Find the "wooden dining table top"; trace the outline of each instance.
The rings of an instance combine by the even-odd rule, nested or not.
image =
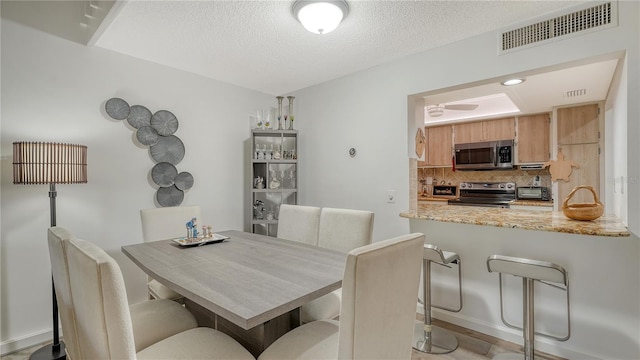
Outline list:
[[[187,298],[244,329],[250,329],[257,326],[341,287],[347,254],[301,243],[252,233],[231,230],[216,233],[230,238],[221,242],[192,247],[183,247],[171,240],[165,240],[122,246],[122,252],[151,277]]]

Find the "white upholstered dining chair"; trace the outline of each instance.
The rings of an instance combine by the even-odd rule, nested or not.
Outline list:
[[[135,346],[131,314],[128,306],[124,281],[118,264],[105,252],[97,246],[87,241],[75,238],[68,240],[66,248],[71,294],[76,324],[78,350],[73,359],[235,359],[255,359],[252,355],[236,341],[224,333],[208,328],[193,328],[176,334],[138,351]]]
[[[130,306],[130,310],[136,351],[141,350],[159,341],[181,332],[197,327],[197,322],[194,316],[186,309],[176,302],[168,300],[149,300]],[[68,264],[65,251],[68,241],[74,237],[69,231],[61,227],[51,227],[48,231],[48,242],[54,283],[66,350],[70,359],[80,359],[79,355],[78,332],[73,301],[71,294]]]
[[[373,237],[374,213],[369,211],[348,209],[326,208],[322,208],[320,216],[320,220],[318,234],[318,246],[347,253],[356,248],[366,245],[371,244]],[[331,319],[335,318],[340,314],[341,292],[341,288],[334,291],[302,306],[300,311],[301,321],[304,323],[316,320]]]
[[[143,238],[144,242],[148,242],[183,237],[187,235],[186,223],[193,218],[200,220],[201,211],[199,206],[178,206],[174,207],[153,208],[140,210]],[[181,295],[148,276],[148,290],[151,298],[181,301],[182,297]]]
[[[273,343],[259,356],[258,360],[313,359],[410,359],[412,350],[411,341],[416,313],[415,300],[417,296],[425,235],[416,233],[374,243],[351,251],[348,255],[343,280],[343,298],[339,322],[334,320],[321,320],[305,324],[287,333]]]
[[[278,219],[277,238],[295,241],[317,246],[318,242],[318,233],[321,209],[319,207],[285,204],[281,204],[279,210]]]

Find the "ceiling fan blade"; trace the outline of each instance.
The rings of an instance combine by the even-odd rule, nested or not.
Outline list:
[[[450,110],[458,110],[469,111],[474,110],[479,106],[476,104],[452,104],[450,105],[445,105],[445,109]]]

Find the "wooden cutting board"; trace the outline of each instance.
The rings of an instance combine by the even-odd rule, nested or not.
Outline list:
[[[573,170],[573,167],[580,168],[579,164],[573,162],[565,159],[565,156],[560,150],[557,155],[557,160],[551,160],[544,163],[543,166],[545,167],[549,166],[549,171],[551,176],[551,180],[555,181],[559,180],[568,181]]]
[[[417,155],[419,159],[423,156],[425,149],[425,142],[426,138],[422,129],[423,128],[418,128],[418,131],[416,132],[415,141],[415,147],[416,155]]]

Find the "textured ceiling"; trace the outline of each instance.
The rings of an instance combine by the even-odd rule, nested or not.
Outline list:
[[[292,1],[156,1],[130,0],[116,3],[90,44],[194,73],[232,84],[274,95],[284,94],[417,53],[479,34],[499,29],[566,8],[571,8],[586,1],[361,1],[349,0],[350,12],[341,25],[333,32],[323,35],[308,33],[293,17],[291,11]]]

